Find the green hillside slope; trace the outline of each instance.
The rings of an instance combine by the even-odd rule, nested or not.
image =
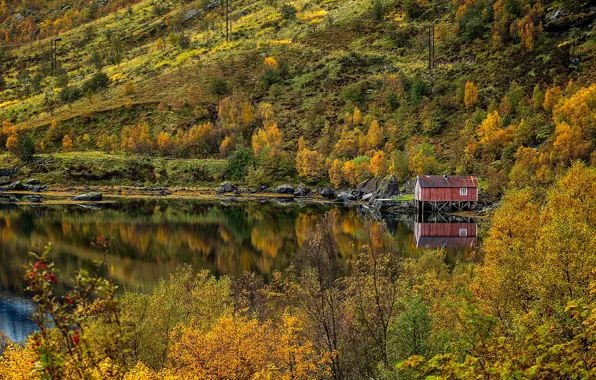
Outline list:
[[[579,97],[593,116],[595,39],[592,25],[596,11],[583,2],[512,0],[424,1],[420,0],[232,1],[230,15],[232,27],[230,41],[226,41],[225,4],[218,1],[145,1],[59,33],[56,76],[51,76],[50,38],[16,46],[7,44],[1,54],[2,84],[0,120],[6,120],[0,140],[4,148],[10,136],[31,136],[37,153],[94,150],[138,155],[198,158],[225,158],[233,154],[232,168],[218,177],[245,180],[252,184],[289,180],[349,185],[376,174],[394,173],[404,180],[418,173],[469,173],[488,177],[492,192],[500,194],[522,146],[547,152],[557,140],[558,106],[585,88],[588,93]],[[538,159],[550,171],[544,182],[552,181],[558,169],[576,159],[591,160],[596,127],[584,128],[569,121],[573,143],[586,148],[561,158]],[[429,26],[434,24],[434,58],[429,69]]]

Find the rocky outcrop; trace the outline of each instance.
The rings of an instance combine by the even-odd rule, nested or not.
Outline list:
[[[12,182],[10,177],[6,176],[1,176],[0,179],[0,186],[4,186],[10,184]]]
[[[377,199],[370,202],[370,207],[380,212],[385,212],[400,213],[407,214],[416,212],[416,208],[415,201],[396,201],[389,199]]]
[[[19,180],[8,185],[7,189],[10,191],[20,191],[25,190],[25,187]]]
[[[71,199],[75,201],[102,201],[103,197],[102,193],[98,192],[91,192],[89,193],[88,193],[72,197]]]
[[[215,191],[219,194],[232,193],[239,193],[237,186],[228,181],[221,183],[219,190]]]
[[[41,181],[37,179],[30,179],[25,182],[26,185],[40,185],[41,183]]]
[[[358,198],[362,198],[368,194],[373,194],[377,191],[377,187],[381,181],[381,177],[376,177],[378,178],[372,178],[365,181],[359,184],[356,190]]]
[[[390,199],[394,197],[399,196],[399,185],[397,179],[394,175],[390,175],[392,176],[385,177],[378,185],[375,192],[373,194],[372,200],[379,199]]]
[[[294,195],[297,196],[303,197],[309,195],[311,192],[311,190],[305,186],[299,185],[294,192]]]
[[[329,199],[335,198],[335,190],[327,187],[325,188],[320,189],[319,194],[323,197]]]
[[[285,184],[278,186],[275,191],[278,194],[294,194],[294,189],[291,185]]]
[[[355,196],[350,192],[342,191],[337,195],[337,199],[342,201],[345,202],[353,201],[357,200]]]

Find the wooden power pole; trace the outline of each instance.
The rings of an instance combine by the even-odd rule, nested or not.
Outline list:
[[[226,11],[226,40],[227,42],[231,40],[232,32],[232,19],[230,14],[231,6],[231,1],[233,0],[225,0],[225,4],[226,8],[225,13]]]

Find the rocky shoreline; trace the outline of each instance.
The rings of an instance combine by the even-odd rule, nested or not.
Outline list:
[[[104,196],[113,198],[154,197],[215,199],[268,201],[275,200],[287,203],[291,201],[307,202],[312,201],[344,205],[355,204],[363,206],[375,213],[416,214],[416,205],[413,197],[415,180],[406,181],[401,189],[395,176],[371,178],[361,183],[355,188],[336,189],[331,187],[320,187],[312,189],[302,184],[298,185],[284,184],[271,188],[263,185],[256,189],[241,188],[230,182],[224,182],[217,189],[184,187],[146,186],[139,184],[132,186],[90,186],[61,188],[57,186],[50,187],[35,179],[20,181],[13,179],[19,171],[12,169],[0,169],[0,203],[25,203],[29,204],[42,203],[51,199],[56,203],[61,200],[65,203],[90,203],[104,201]],[[479,216],[490,214],[497,204],[488,202],[476,202],[469,211]]]

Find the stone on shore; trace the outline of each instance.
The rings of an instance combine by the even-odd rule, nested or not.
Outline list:
[[[285,184],[278,186],[276,189],[276,193],[281,194],[294,194],[294,190],[293,187],[287,184]]]
[[[335,193],[334,189],[330,188],[327,187],[320,190],[320,194],[322,197],[330,199],[335,197]]]
[[[219,189],[216,192],[220,194],[229,193],[238,193],[238,189],[235,185],[228,181],[226,181],[221,184]]]
[[[72,197],[71,199],[75,201],[102,201],[103,197],[102,193],[98,192],[91,192],[89,193],[88,193]]]
[[[294,195],[303,197],[308,195],[311,191],[310,189],[304,186],[301,185],[300,184],[294,192]]]
[[[17,181],[12,183],[6,188],[10,191],[18,191],[25,190],[25,188],[23,184],[19,181]]]

